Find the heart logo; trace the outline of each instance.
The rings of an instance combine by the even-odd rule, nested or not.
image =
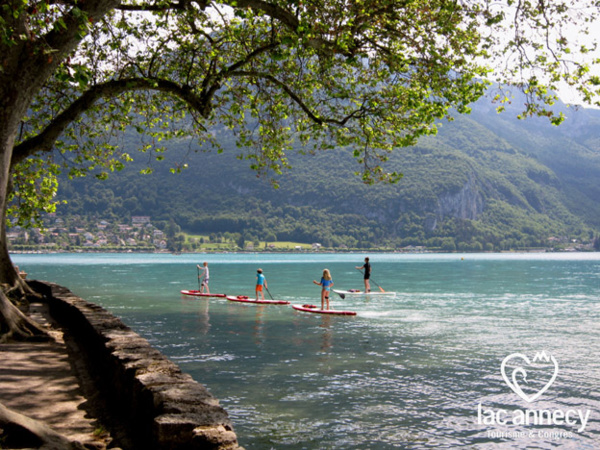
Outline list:
[[[504,380],[511,389],[524,400],[530,403],[534,401],[542,395],[552,384],[555,380],[558,374],[558,364],[553,355],[548,356],[543,350],[541,353],[536,353],[532,363],[526,355],[519,353],[514,353],[508,356],[502,361],[501,368],[501,373]],[[519,383],[519,375],[524,382],[527,383],[527,372],[523,363],[512,370],[510,379],[506,373],[506,364],[513,359],[520,359],[526,362],[525,366],[538,369],[540,365],[535,363],[542,360],[545,366],[552,361],[554,367],[552,377],[543,387],[531,396],[524,392]]]

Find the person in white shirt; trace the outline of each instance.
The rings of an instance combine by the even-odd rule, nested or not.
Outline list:
[[[198,279],[201,280],[200,291],[200,293],[210,293],[209,290],[209,272],[208,263],[204,262],[202,268],[200,265],[196,265],[199,270],[198,275]],[[206,289],[206,292],[203,291]],[[199,271],[201,270],[202,272]]]

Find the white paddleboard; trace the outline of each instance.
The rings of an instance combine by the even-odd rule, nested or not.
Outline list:
[[[389,292],[385,291],[383,292],[379,291],[363,292],[365,291],[355,290],[335,290],[334,288],[333,292],[344,295],[354,295],[358,296],[362,295],[364,296],[379,295],[388,295],[395,296],[397,292]]]

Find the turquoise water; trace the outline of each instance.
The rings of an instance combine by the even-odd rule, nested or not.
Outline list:
[[[374,282],[398,295],[340,298],[332,293],[332,308],[357,310],[357,317],[329,317],[298,312],[287,306],[261,306],[183,297],[180,289],[197,289],[196,263],[209,261],[212,292],[253,295],[256,268],[263,268],[272,296],[298,303],[319,303],[320,288],[311,283],[329,267],[337,289],[362,288],[362,278],[354,266],[361,265],[365,255],[248,255],[234,254],[212,255],[14,255],[13,260],[33,278],[52,281],[69,287],[74,293],[113,312],[209,389],[229,412],[241,444],[248,449],[305,449],[472,448],[600,448],[600,254],[587,254],[371,255]],[[517,352],[530,358],[530,365],[510,359],[506,377],[531,397],[547,386],[536,400],[529,402],[512,390],[501,374],[502,360]],[[558,363],[532,362],[536,353],[543,351]],[[534,423],[533,414],[546,410],[550,422]],[[529,413],[529,426],[520,419]],[[527,368],[527,379],[518,369]]]

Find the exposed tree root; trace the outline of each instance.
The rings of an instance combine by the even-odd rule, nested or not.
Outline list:
[[[1,402],[0,405],[0,442],[3,448],[27,448],[43,450],[83,450],[89,448],[77,441],[73,441],[66,437],[58,433],[45,424],[18,413],[5,407]]]
[[[0,343],[15,340],[21,340],[46,341],[51,339],[46,330],[22,312],[21,309],[27,310],[31,296],[35,295],[29,287],[22,290],[20,286],[6,288],[0,289]],[[17,298],[14,302],[21,307],[17,307],[4,292],[10,292],[11,298]]]

